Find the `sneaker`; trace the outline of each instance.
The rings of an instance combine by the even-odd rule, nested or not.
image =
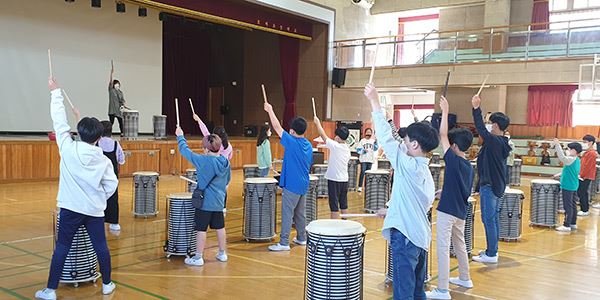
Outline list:
[[[580,211],[577,213],[577,216],[589,216],[590,212],[589,214],[589,211],[586,212]]]
[[[600,209],[600,203],[596,203],[591,206],[596,209]]]
[[[109,230],[114,231],[120,231],[121,229],[120,225],[118,224],[109,224]]]
[[[299,239],[295,238],[294,237],[293,242],[298,245],[305,246],[307,242],[305,241],[297,240]]]
[[[290,251],[290,247],[289,245],[285,245],[285,246],[278,243],[276,244],[275,244],[268,246],[268,249],[271,251]]]
[[[360,193],[362,192],[362,187],[358,187],[357,191]]]
[[[472,280],[465,281],[460,279],[459,277],[451,277],[450,279],[449,277],[449,282],[454,285],[460,286],[468,289],[473,288],[473,284]]]
[[[426,292],[426,298],[429,299],[435,299],[450,300],[451,298],[449,291],[443,291],[439,289],[436,288],[435,290],[429,291]]]
[[[42,290],[40,290],[35,293],[35,297],[36,299],[49,300],[53,300],[57,299],[57,297],[54,289],[45,288]]]
[[[491,257],[486,255],[485,252],[486,251],[481,251],[479,255],[477,256],[473,256],[472,259],[473,261],[483,263],[491,263],[493,264],[498,263],[498,255]]]
[[[219,251],[217,255],[216,254],[216,259],[219,261],[223,262],[227,262],[228,261],[228,257],[225,251]]]
[[[223,214],[226,215],[227,211],[227,210],[225,207],[223,210]]]
[[[571,231],[573,231],[577,230],[577,225],[573,225],[575,224],[571,225],[570,224]]]
[[[109,284],[103,284],[102,287],[102,291],[103,295],[107,295],[112,294],[116,287],[115,283],[111,281]]]
[[[195,256],[193,257],[188,257],[184,259],[185,264],[193,266],[202,266],[204,265],[204,261],[202,257]]]
[[[571,232],[571,227],[567,227],[563,225],[561,226],[556,228],[556,231],[563,232]]]

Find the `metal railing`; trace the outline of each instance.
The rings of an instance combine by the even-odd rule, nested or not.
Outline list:
[[[582,20],[493,27],[464,31],[439,31],[435,30],[421,34],[375,37],[338,41],[334,42],[335,66],[339,68],[358,68],[369,67],[374,63],[378,66],[395,66],[425,64],[451,64],[471,62],[494,61],[524,61],[554,58],[585,56],[592,56],[596,53],[600,53],[600,18]],[[376,44],[379,44],[377,58],[374,57]]]

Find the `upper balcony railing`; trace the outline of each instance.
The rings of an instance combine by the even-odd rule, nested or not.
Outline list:
[[[554,58],[585,56],[592,56],[596,53],[600,53],[600,18],[582,20],[493,27],[464,31],[433,31],[421,34],[376,37],[338,41],[334,42],[335,56],[335,66],[339,68],[359,68],[372,66],[374,59],[376,44],[379,43],[376,61],[376,66],[397,66],[427,64],[451,64],[471,62],[496,61],[524,61]]]

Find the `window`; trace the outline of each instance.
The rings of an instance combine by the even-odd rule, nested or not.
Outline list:
[[[563,29],[576,27],[595,26],[600,25],[600,21],[597,16],[600,15],[600,0],[551,0],[549,8],[550,12],[550,29]],[[562,23],[554,23],[556,22],[564,22]],[[585,20],[583,21],[577,21],[579,20]]]
[[[600,125],[600,118],[597,117],[600,115],[600,103],[591,103],[588,101],[584,102],[586,98],[589,99],[589,95],[582,97],[583,101],[578,101],[578,97],[579,89],[573,95],[572,102],[573,100],[573,114],[572,118],[573,122],[573,126],[584,125],[590,125],[595,126]],[[589,90],[587,94],[592,94]]]
[[[395,105],[394,110],[395,111],[394,115],[394,119],[399,118],[400,127],[406,127],[413,123],[414,119],[411,110],[411,105]],[[414,105],[415,114],[420,121],[424,120],[424,119],[433,115],[434,111],[434,105],[424,105]]]

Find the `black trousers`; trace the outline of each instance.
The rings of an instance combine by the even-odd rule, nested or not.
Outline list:
[[[592,180],[588,179],[584,179],[583,181],[580,181],[579,187],[577,193],[579,198],[581,211],[586,212],[590,211],[589,210],[589,192],[588,194],[590,183],[591,185]]]
[[[107,200],[107,204],[106,208],[104,212],[105,214],[105,218],[104,216],[105,223],[114,224],[118,224],[119,222],[119,215],[118,194],[118,188],[113,195]]]
[[[114,122],[115,118],[118,120],[119,128],[121,134],[123,134],[123,118],[112,114],[109,114],[109,120],[112,125],[114,125]]]

